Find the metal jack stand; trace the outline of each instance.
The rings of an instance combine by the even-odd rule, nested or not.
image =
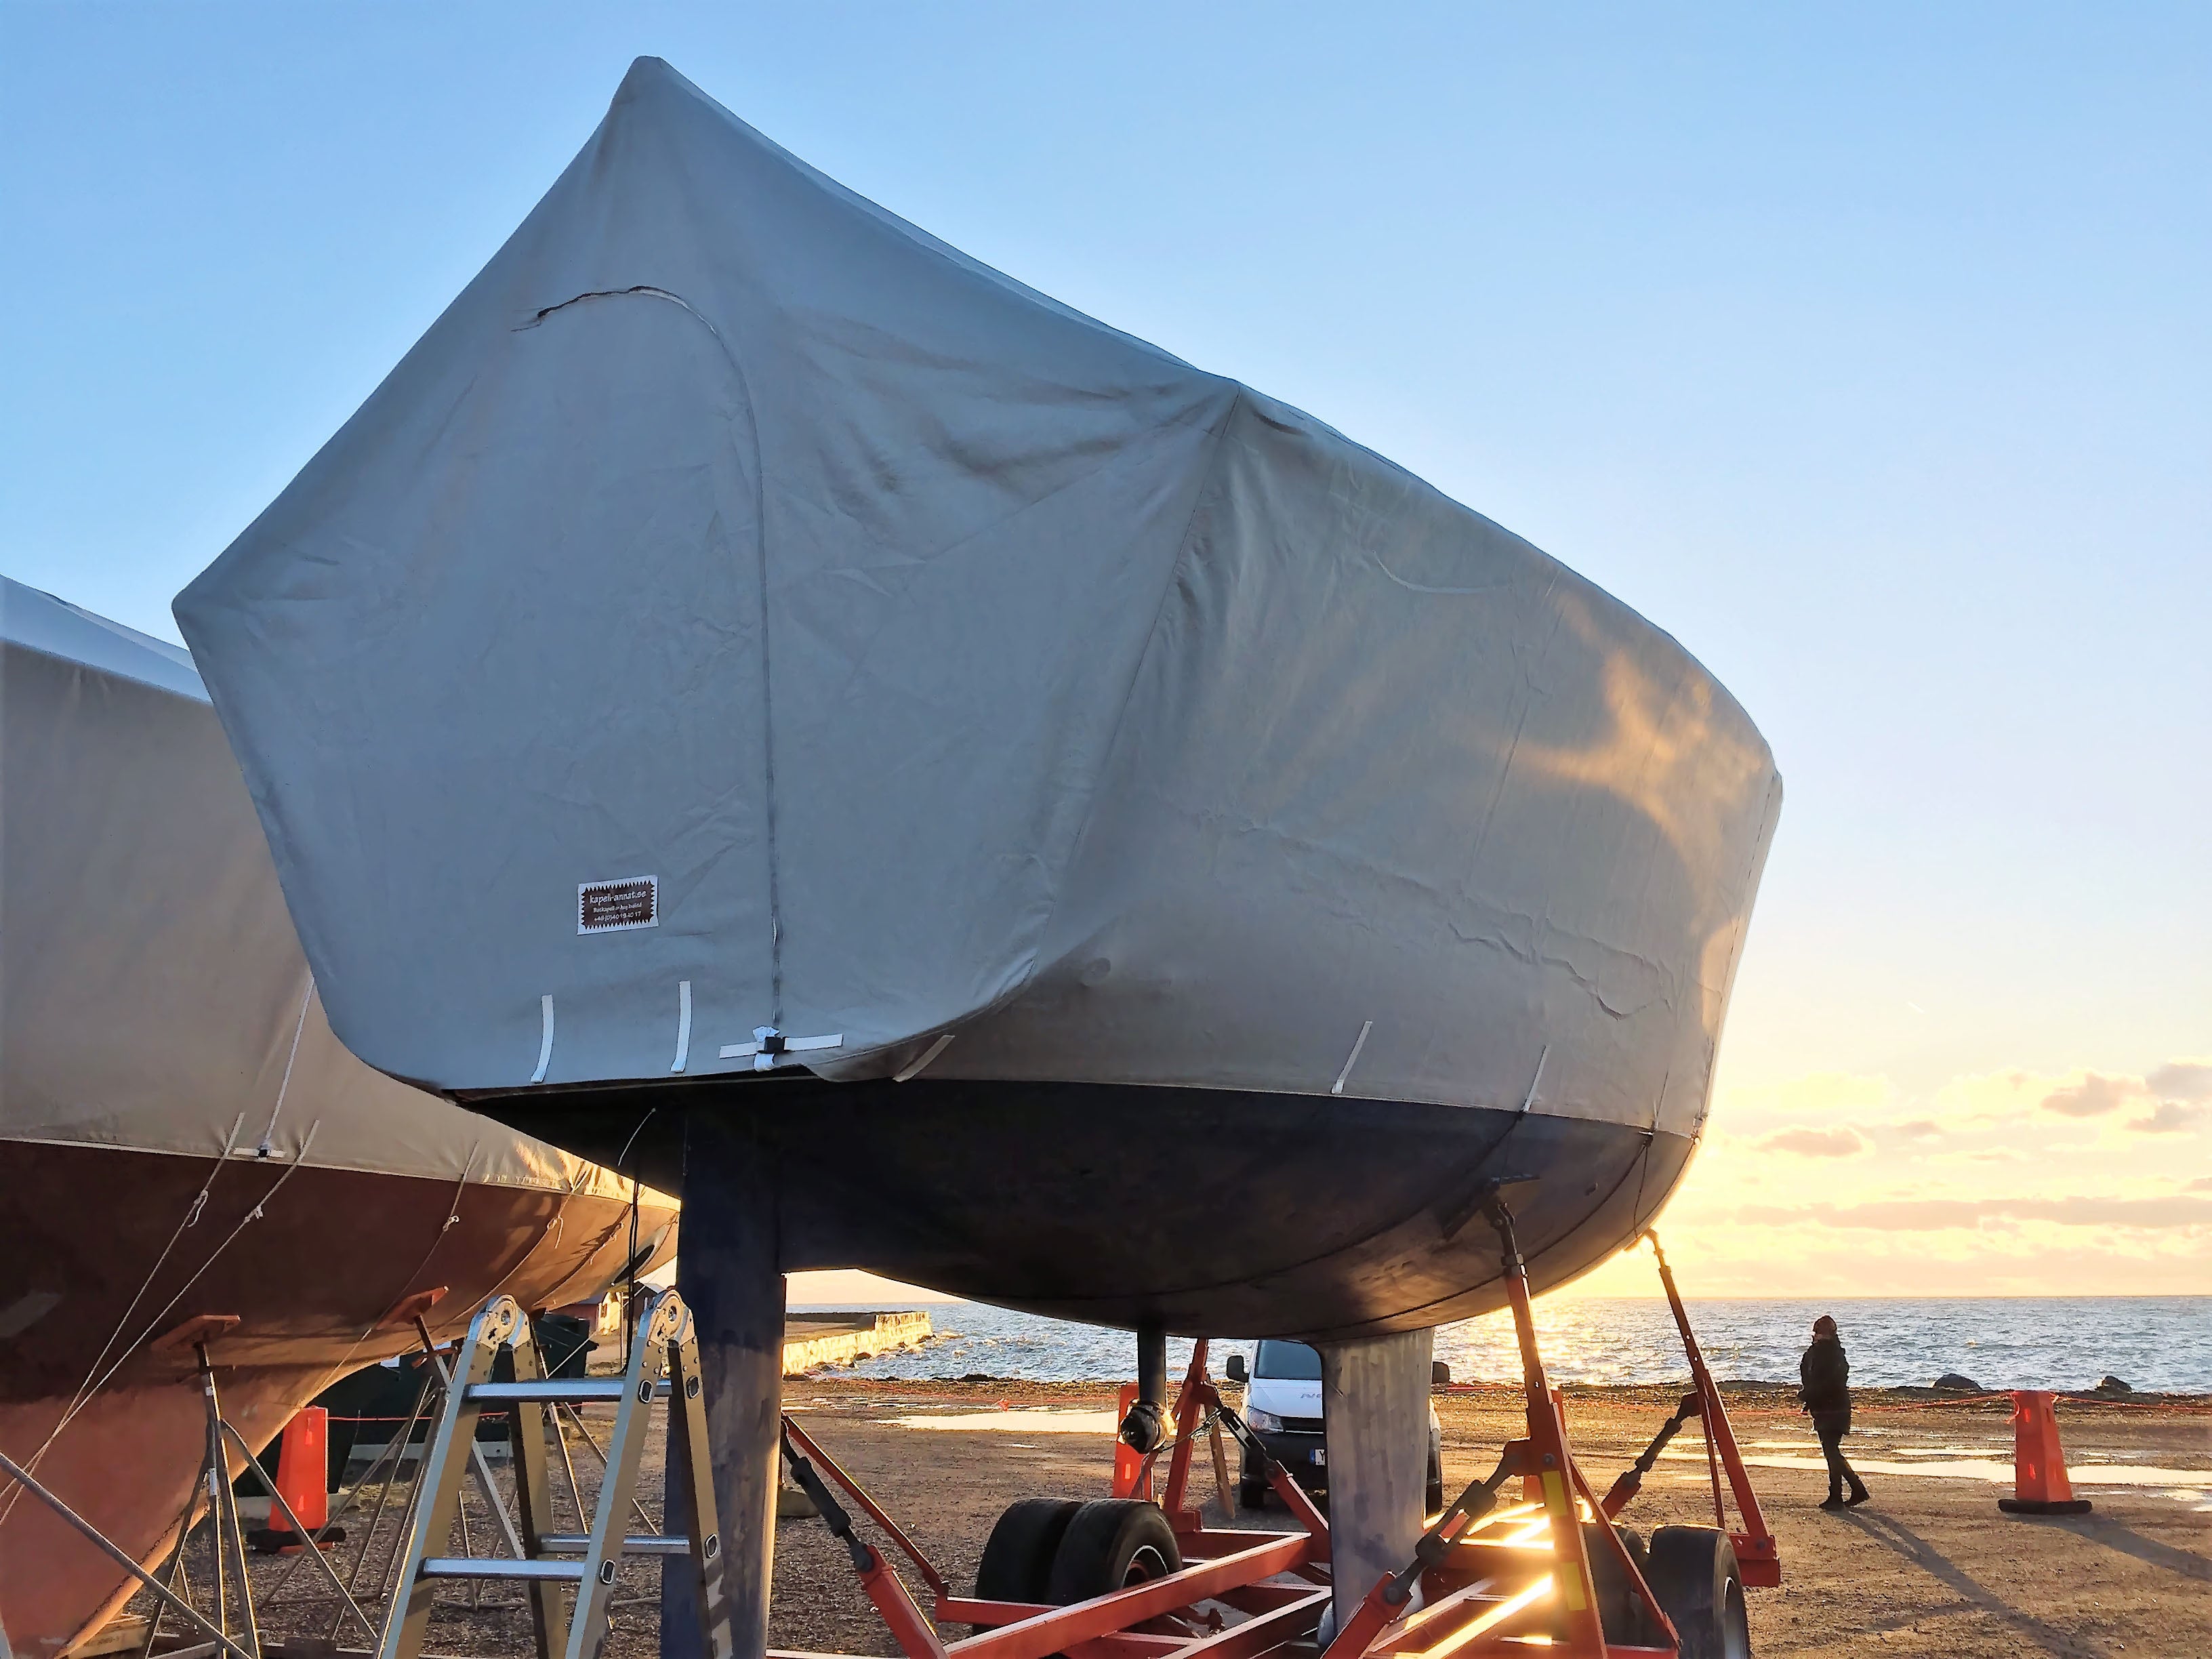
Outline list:
[[[151,1352],[171,1352],[189,1347],[194,1354],[206,1411],[207,1436],[191,1497],[179,1522],[176,1545],[159,1577],[149,1572],[21,1467],[0,1455],[0,1473],[13,1479],[155,1595],[156,1604],[138,1647],[141,1655],[152,1652],[163,1618],[172,1613],[196,1629],[209,1647],[237,1659],[262,1659],[263,1650],[246,1558],[246,1532],[238,1510],[228,1459],[230,1447],[262,1481],[296,1534],[307,1538],[308,1532],[239,1430],[224,1418],[208,1344],[240,1325],[237,1315],[197,1315],[147,1345]],[[211,1534],[213,1618],[204,1615],[177,1592],[191,1533],[205,1503]],[[339,1602],[374,1638],[378,1628],[361,1610],[319,1548],[304,1551],[329,1581]]]
[[[1698,1417],[1703,1425],[1717,1528],[1729,1532],[1745,1585],[1773,1588],[1782,1582],[1778,1543],[1765,1523],[1719,1393],[1692,1332],[1686,1310],[1655,1231],[1644,1233],[1656,1259],[1657,1269],[1691,1368],[1693,1388],[1636,1462],[1616,1480],[1601,1505],[1607,1518],[1617,1516],[1638,1492],[1663,1449],[1689,1417]],[[1743,1523],[1742,1530],[1729,1530],[1723,1492],[1723,1474]]]
[[[437,1426],[425,1451],[401,1571],[379,1659],[420,1659],[438,1579],[517,1579],[528,1583],[538,1659],[593,1659],[607,1635],[610,1596],[623,1555],[690,1555],[696,1577],[703,1650],[709,1659],[731,1659],[733,1642],[722,1588],[722,1554],[715,1516],[698,1358],[686,1309],[672,1289],[653,1297],[640,1311],[626,1370],[620,1378],[550,1379],[523,1312],[511,1297],[498,1297],[476,1316],[457,1355]],[[440,1555],[458,1516],[477,1421],[486,1408],[511,1412],[520,1548],[511,1559]],[[554,1534],[547,1445],[548,1409],[590,1402],[614,1403],[617,1413],[588,1533]],[[627,1535],[623,1530],[644,1450],[651,1405],[664,1376],[670,1380],[670,1458],[683,1472],[690,1527],[684,1535]],[[515,1382],[489,1381],[496,1351],[507,1341],[514,1346]],[[566,1607],[562,1586],[575,1586],[573,1608]]]
[[[241,1322],[235,1315],[203,1315],[157,1339],[149,1346],[155,1351],[168,1351],[189,1346],[196,1357],[206,1413],[206,1440],[199,1477],[209,1501],[213,1568],[212,1592],[214,1620],[226,1635],[232,1634],[232,1598],[237,1606],[240,1644],[256,1659],[260,1659],[261,1647],[246,1559],[246,1540],[228,1464],[225,1424],[207,1344]],[[179,1551],[185,1549],[189,1527],[179,1536]]]

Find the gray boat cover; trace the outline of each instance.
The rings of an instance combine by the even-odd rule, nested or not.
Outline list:
[[[1309,416],[1084,317],[952,250],[799,162],[656,59],[638,60],[599,130],[526,222],[342,430],[175,605],[249,781],[337,1035],[370,1065],[450,1091],[744,1072],[781,1062],[846,1079],[902,1075],[1182,1085],[1500,1105],[1694,1132],[1780,785],[1767,746],[1738,704],[1670,637],[1525,542]]]
[[[631,1187],[611,1171],[368,1069],[330,1036],[241,781],[186,653],[33,589],[0,577],[0,766],[6,826],[0,858],[0,1139],[210,1158],[228,1146],[240,1158],[628,1200]]]

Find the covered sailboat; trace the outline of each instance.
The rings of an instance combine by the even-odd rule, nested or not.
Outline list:
[[[209,1345],[228,1419],[258,1449],[331,1381],[417,1344],[401,1308],[420,1307],[439,1339],[457,1336],[483,1297],[504,1291],[534,1310],[584,1300],[673,1253],[676,1209],[667,1195],[369,1070],[331,1037],[242,782],[187,653],[28,587],[0,578],[0,758],[7,831],[0,842],[0,1447],[130,1554],[151,1566],[166,1554],[191,1502],[207,1431],[194,1353],[161,1339],[209,1316],[228,1322]],[[56,1655],[97,1629],[137,1587],[114,1563],[15,1483],[0,1478],[0,1631],[16,1656]]]
[[[741,1120],[776,1177],[784,1267],[863,1266],[962,1294],[1109,1323],[1338,1337],[1417,1329],[1496,1305],[1497,1251],[1477,1211],[1496,1178],[1525,1176],[1522,1235],[1539,1286],[1570,1277],[1630,1240],[1674,1188],[1705,1118],[1714,1054],[1781,787],[1769,750],[1744,710],[1672,637],[1526,542],[1306,415],[1083,316],[943,245],[783,152],[656,59],[638,61],[598,131],[526,222],[339,434],[176,604],[246,774],[336,1035],[363,1060],[592,1158],[632,1155],[673,1187],[687,1113]]]

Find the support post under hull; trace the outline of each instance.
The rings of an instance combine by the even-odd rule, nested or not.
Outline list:
[[[1399,1572],[1410,1562],[1426,1522],[1425,1492],[1429,1453],[1427,1423],[1434,1331],[1425,1328],[1377,1337],[1320,1345],[1334,1602],[1339,1629],[1349,1620],[1381,1577]]]
[[[743,1114],[693,1111],[685,1117],[683,1177],[684,1225],[677,1285],[693,1317],[701,1365],[735,1659],[761,1659],[766,1651],[781,1436],[782,1349],[786,1308],[774,1159]],[[662,1659],[699,1659],[699,1629],[689,1560],[670,1560],[664,1567],[661,1628]]]

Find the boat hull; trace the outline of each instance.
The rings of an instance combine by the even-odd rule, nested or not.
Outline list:
[[[1489,1312],[1504,1304],[1498,1241],[1479,1210],[1480,1194],[1498,1179],[1534,1177],[1510,1195],[1534,1289],[1562,1284],[1637,1238],[1679,1181],[1694,1143],[1666,1131],[1499,1109],[1210,1090],[934,1081],[835,1083],[797,1077],[751,1085],[719,1082],[470,1097],[471,1107],[589,1158],[629,1152],[645,1178],[672,1188],[681,1180],[687,1112],[739,1119],[751,1154],[775,1161],[786,1269],[860,1267],[940,1291],[1056,1317],[1129,1327],[1154,1321],[1188,1334],[1348,1338],[1415,1328]]]
[[[145,1565],[161,1559],[173,1541],[199,1466],[206,1425],[192,1353],[149,1353],[142,1341],[201,1313],[237,1315],[240,1325],[210,1348],[226,1415],[258,1450],[295,1412],[342,1375],[416,1346],[410,1328],[378,1328],[395,1303],[421,1290],[445,1288],[428,1320],[441,1340],[456,1337],[486,1297],[502,1291],[533,1310],[593,1294],[618,1274],[631,1252],[629,1206],[608,1195],[232,1159],[216,1172],[196,1223],[183,1231],[159,1270],[146,1273],[209,1177],[213,1160],[167,1153],[15,1140],[0,1145],[9,1170],[0,1244],[13,1283],[40,1299],[13,1305],[32,1321],[0,1344],[0,1445],[114,1541]],[[109,1560],[33,1499],[18,1493],[0,1522],[0,1619],[17,1654],[58,1654],[112,1617],[135,1588]],[[636,1218],[641,1243],[665,1242],[674,1211],[648,1192]],[[53,1432],[83,1385],[122,1355],[123,1364],[58,1437]]]

